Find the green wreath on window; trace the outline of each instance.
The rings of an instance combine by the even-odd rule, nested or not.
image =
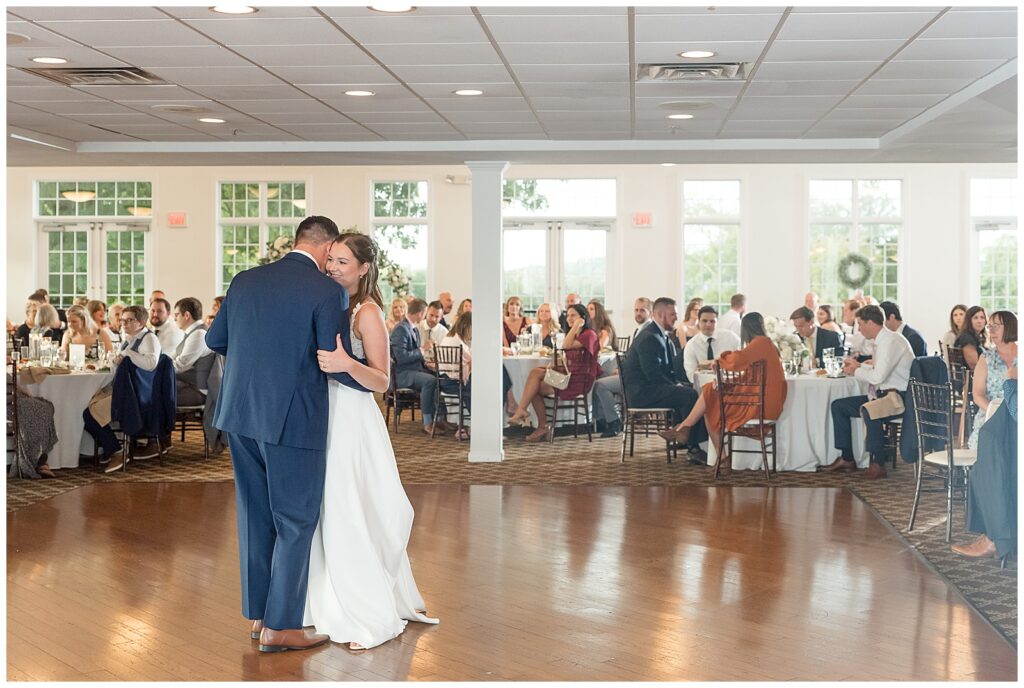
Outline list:
[[[861,254],[855,253],[850,253],[840,260],[838,266],[838,278],[841,284],[848,289],[856,290],[862,288],[868,283],[872,274],[872,266],[868,258]]]

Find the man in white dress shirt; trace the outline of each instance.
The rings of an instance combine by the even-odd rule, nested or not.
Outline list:
[[[741,294],[734,294],[730,300],[730,309],[721,315],[718,320],[717,327],[718,331],[726,330],[731,332],[736,335],[738,340],[741,336],[741,321],[746,309],[745,306],[746,302],[745,295]]]
[[[443,305],[439,300],[430,302],[427,307],[425,316],[417,325],[420,332],[420,339],[424,344],[431,342],[440,346],[443,340],[448,334],[448,328],[440,322],[443,316]],[[429,360],[433,355],[433,351],[431,348],[424,352]]]
[[[150,327],[159,339],[162,352],[173,353],[184,337],[184,332],[170,319],[171,313],[171,305],[166,299],[158,297],[153,299],[150,305],[149,314]]]
[[[624,428],[616,408],[614,395],[621,395],[622,387],[617,366],[612,374],[600,376],[595,382],[593,387],[594,401],[594,410],[597,423],[597,428],[603,438],[615,437]],[[630,341],[634,341],[639,333],[652,322],[653,304],[649,298],[639,296],[634,303],[634,317],[636,326]]]
[[[844,302],[843,315],[843,321],[840,326],[844,333],[844,345],[849,348],[851,355],[862,360],[869,359],[874,352],[875,346],[874,341],[865,337],[860,331],[856,319],[856,312],[865,304],[856,299],[850,299]]]
[[[683,357],[684,371],[689,382],[696,387],[695,377],[698,369],[709,367],[710,361],[716,360],[723,352],[736,350],[740,349],[740,340],[738,336],[729,331],[717,327],[718,316],[714,306],[704,306],[698,312],[698,321],[699,333],[686,343]]]
[[[851,471],[857,469],[853,449],[851,420],[859,416],[864,420],[867,431],[865,449],[871,453],[871,465],[863,472],[866,479],[884,478],[886,474],[882,422],[893,417],[871,419],[863,408],[868,401],[884,396],[889,390],[895,390],[905,398],[914,356],[910,343],[902,336],[886,328],[884,314],[878,306],[867,305],[858,310],[857,319],[860,332],[875,343],[874,357],[870,362],[862,363],[849,356],[844,363],[844,373],[869,384],[868,394],[838,399],[832,402],[831,409],[836,448],[842,453],[833,463],[820,469],[824,471]]]
[[[177,406],[198,406],[205,402],[206,391],[205,386],[210,367],[203,365],[214,352],[207,347],[205,340],[207,329],[203,321],[201,301],[193,297],[187,297],[178,301],[174,307],[174,321],[183,334],[183,338],[171,355],[175,371],[177,392]]]

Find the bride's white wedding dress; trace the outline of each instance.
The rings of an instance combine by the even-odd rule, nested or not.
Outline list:
[[[401,483],[388,431],[381,413],[371,393],[354,390],[331,380],[329,384],[329,416],[325,484],[320,518],[311,546],[304,624],[340,643],[356,643],[368,649],[394,638],[404,631],[407,620],[435,624],[438,620],[424,615],[425,605],[415,583],[406,550],[415,514]],[[352,345],[354,356],[364,359],[362,343],[353,332]]]

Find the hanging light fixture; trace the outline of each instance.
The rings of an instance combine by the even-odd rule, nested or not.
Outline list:
[[[131,215],[139,217],[152,217],[152,207],[128,207],[127,210]]]
[[[291,201],[293,205],[297,208],[301,210],[306,210],[306,199],[295,199]]]
[[[83,190],[81,191],[65,191],[61,193],[62,197],[76,203],[86,202],[95,199],[96,195],[94,191]]]

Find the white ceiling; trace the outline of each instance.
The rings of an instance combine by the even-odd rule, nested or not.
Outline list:
[[[205,7],[9,7],[6,30],[31,39],[7,49],[7,131],[61,146],[64,150],[8,138],[8,165],[283,164],[448,163],[476,159],[506,159],[517,162],[1015,161],[1017,140],[1016,7],[422,7],[409,14],[385,15],[360,7],[262,7],[256,15],[235,17],[213,13]],[[161,77],[170,85],[67,87],[23,71],[38,56],[65,57],[69,67],[139,67]],[[713,61],[752,63],[746,81],[636,82],[636,63],[702,62],[677,57],[685,49],[715,50]],[[171,103],[203,107],[201,114],[174,114],[153,108]],[[453,96],[459,88],[481,88],[483,97]],[[351,88],[375,91],[370,99],[343,95]],[[674,110],[695,114],[691,121],[666,120]],[[199,116],[222,117],[227,124],[202,124]],[[692,105],[681,109],[664,106],[680,100]]]

